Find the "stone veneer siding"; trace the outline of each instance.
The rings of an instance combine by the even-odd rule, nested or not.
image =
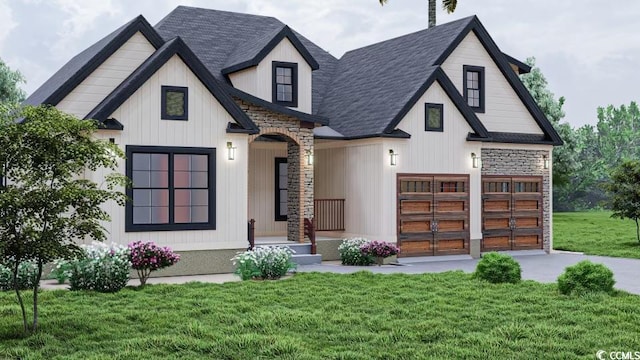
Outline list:
[[[268,134],[283,135],[288,138],[287,152],[288,174],[288,199],[287,236],[288,240],[302,242],[304,238],[304,227],[303,218],[314,218],[314,200],[313,165],[308,165],[306,154],[309,150],[313,155],[314,145],[313,128],[302,127],[300,120],[294,117],[278,113],[236,98],[235,101],[260,129],[260,134],[250,135],[250,142],[255,140],[259,136]]]
[[[549,151],[541,150],[505,149],[482,149],[481,153],[482,169],[482,175],[527,176],[542,176],[543,196],[543,248],[545,252],[550,252],[551,233],[550,229],[552,212],[551,213],[550,178],[550,171],[543,168],[543,156],[550,156]]]

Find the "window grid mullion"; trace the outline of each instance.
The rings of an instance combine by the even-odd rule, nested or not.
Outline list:
[[[168,161],[168,169],[169,177],[168,181],[169,191],[169,224],[175,224],[174,217],[175,212],[174,207],[175,196],[174,181],[175,174],[174,173],[174,154],[175,153],[171,152],[167,154],[169,158]]]

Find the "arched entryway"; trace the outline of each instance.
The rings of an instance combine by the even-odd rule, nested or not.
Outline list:
[[[250,219],[255,219],[255,236],[264,236],[285,237],[290,241],[304,242],[304,218],[313,218],[313,165],[309,160],[313,153],[313,142],[306,141],[297,134],[284,128],[261,128],[260,133],[249,137],[249,148],[248,215]]]

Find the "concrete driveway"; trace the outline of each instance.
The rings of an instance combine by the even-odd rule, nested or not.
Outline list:
[[[575,253],[554,252],[550,254],[523,255],[511,254],[521,265],[523,278],[547,283],[556,282],[558,276],[563,272],[565,268],[583,260],[589,260],[595,263],[602,263],[613,271],[616,282],[616,288],[640,295],[640,260],[586,255]],[[475,270],[478,259],[463,259],[459,260],[451,259],[444,261],[434,261],[409,263],[400,266],[392,265],[363,267],[343,266],[338,262],[325,262],[321,264],[300,266],[297,272],[310,272],[314,271],[321,272],[348,273],[365,270],[377,273],[406,273],[413,274],[429,272],[441,272],[455,270],[460,270],[470,273]]]

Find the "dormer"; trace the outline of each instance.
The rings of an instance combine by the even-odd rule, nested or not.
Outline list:
[[[287,25],[275,31],[263,34],[237,48],[230,56],[225,67],[222,72],[230,81],[235,88],[270,102],[308,113],[312,113],[312,71],[318,69],[319,65],[292,30]]]

